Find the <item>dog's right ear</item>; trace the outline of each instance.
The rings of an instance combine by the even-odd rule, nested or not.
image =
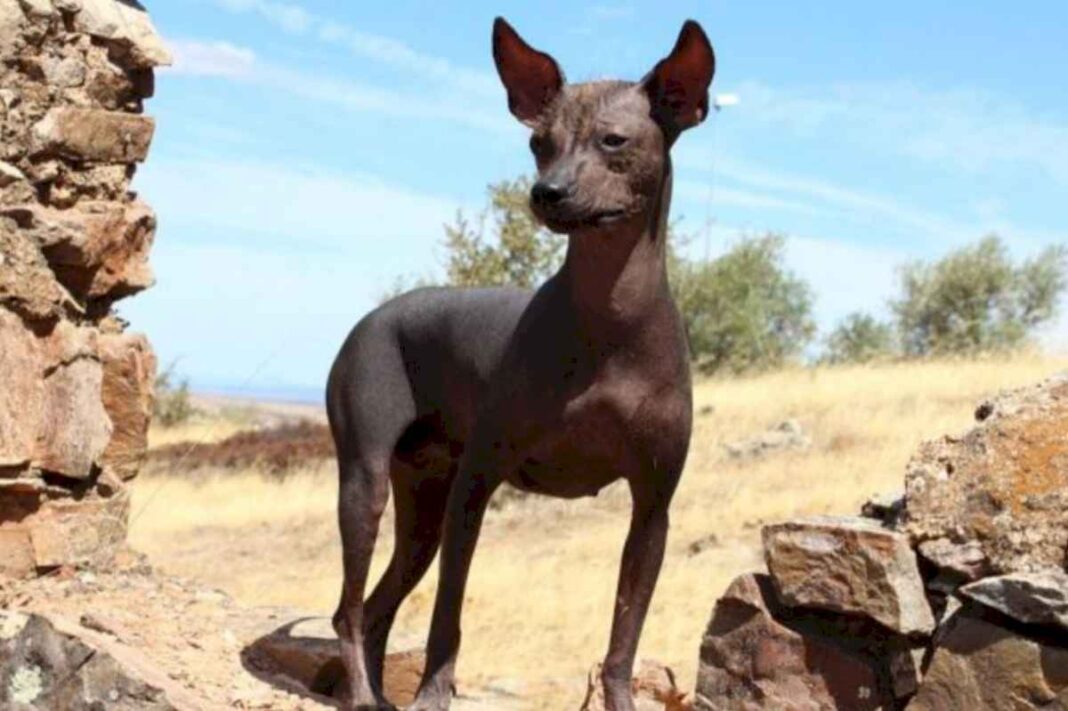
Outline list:
[[[493,55],[500,78],[507,91],[509,108],[513,115],[526,125],[533,125],[545,109],[555,98],[564,84],[564,76],[553,57],[530,47],[503,18],[497,17],[494,22],[492,37]]]

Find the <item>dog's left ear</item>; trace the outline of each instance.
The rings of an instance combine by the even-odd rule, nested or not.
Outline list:
[[[682,131],[698,124],[706,118],[709,106],[708,89],[712,81],[715,70],[715,56],[712,46],[700,25],[695,20],[687,20],[683,25],[675,46],[671,53],[657,64],[641,83],[650,100],[653,115],[672,141]]]
[[[507,90],[509,109],[519,120],[528,126],[534,124],[546,108],[558,95],[564,83],[564,76],[556,62],[551,56],[528,45],[509,23],[498,16],[494,23],[492,37],[493,56],[502,82]]]

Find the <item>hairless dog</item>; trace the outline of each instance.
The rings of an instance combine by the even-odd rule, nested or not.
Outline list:
[[[448,709],[461,634],[461,609],[466,581],[487,503],[502,481],[531,492],[560,497],[591,496],[613,481],[625,479],[632,495],[631,525],[625,542],[603,679],[608,710],[633,711],[630,679],[640,633],[663,559],[670,503],[684,465],[690,437],[692,404],[688,350],[682,323],[667,282],[665,257],[672,174],[669,149],[681,132],[705,119],[715,62],[711,45],[697,22],[686,21],[673,50],[639,82],[609,81],[568,84],[554,59],[530,46],[500,17],[493,26],[493,55],[514,116],[533,131],[530,143],[539,174],[530,194],[533,213],[552,231],[570,235],[563,267],[534,293],[508,288],[416,290],[389,301],[362,319],[347,338],[329,375],[327,406],[340,466],[339,521],[343,547],[344,580],[335,622],[347,677],[340,692],[346,709],[391,709],[381,690],[386,639],[400,603],[424,575],[440,547],[440,577],[428,641],[426,669],[412,710]],[[365,602],[365,585],[379,523],[392,487],[395,510],[395,549],[385,574]]]

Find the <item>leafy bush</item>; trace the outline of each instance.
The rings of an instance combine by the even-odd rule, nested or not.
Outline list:
[[[1066,272],[1066,248],[1062,245],[1050,247],[1031,260],[1014,265],[1001,239],[991,235],[973,245],[962,248],[933,263],[913,262],[900,268],[901,296],[892,305],[905,354],[911,356],[966,354],[1015,348],[1026,342],[1038,327],[1052,319],[1056,314],[1059,298],[1068,283]]]
[[[671,260],[673,289],[683,317],[693,357],[704,372],[733,372],[780,367],[800,354],[816,332],[811,315],[811,290],[805,282],[786,270],[783,261],[784,237],[769,233],[763,236],[743,239],[725,254],[709,262],[690,261],[676,256]]]
[[[829,364],[852,363],[864,363],[891,357],[895,354],[894,332],[891,325],[881,322],[867,314],[856,312],[845,317],[831,333],[827,336],[821,362]]]

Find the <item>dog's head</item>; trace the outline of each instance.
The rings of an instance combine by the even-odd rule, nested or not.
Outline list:
[[[514,116],[532,129],[530,144],[539,174],[531,192],[531,206],[537,217],[556,233],[600,228],[645,214],[653,205],[665,171],[668,150],[681,131],[701,123],[709,111],[708,89],[714,75],[715,59],[711,44],[699,24],[691,20],[684,24],[673,50],[639,82],[603,81],[569,85],[554,58],[529,46],[504,19],[498,17],[493,27],[493,53],[499,75],[507,91],[509,107]]]

